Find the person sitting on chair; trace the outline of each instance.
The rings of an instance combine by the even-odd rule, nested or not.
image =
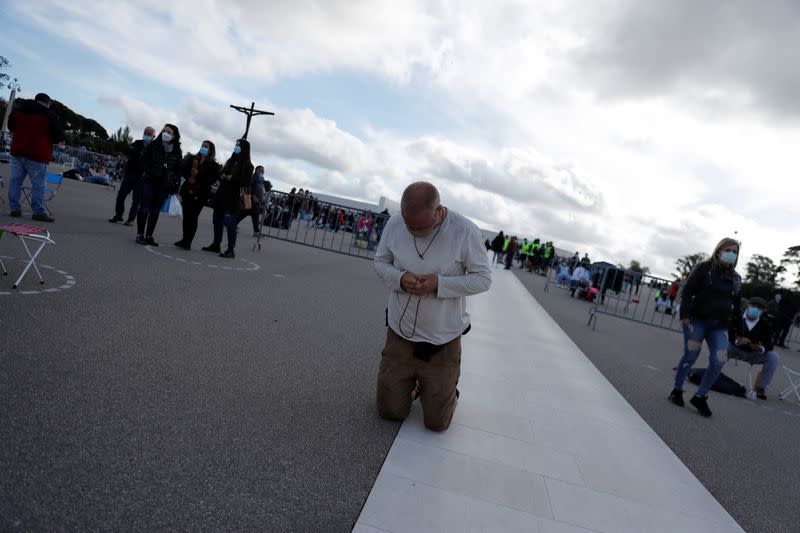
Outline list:
[[[760,364],[764,366],[758,375],[754,384],[754,389],[758,399],[766,399],[766,390],[780,364],[780,357],[773,349],[773,327],[765,311],[768,303],[762,298],[754,297],[749,299],[744,315],[738,320],[732,320],[728,339],[735,339],[728,344],[728,358],[742,360],[751,364]]]
[[[591,276],[584,263],[580,263],[578,267],[574,269],[571,280],[570,287],[570,293],[573,298],[577,289],[578,291],[578,297],[581,298],[583,293],[583,289],[590,287]]]

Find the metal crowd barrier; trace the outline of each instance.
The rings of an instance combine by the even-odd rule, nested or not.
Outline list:
[[[551,287],[570,290],[571,273],[568,272],[565,276],[561,274],[560,267],[560,260],[557,258],[550,267],[547,272],[544,289],[545,292],[549,292]]]
[[[261,233],[252,249],[260,249],[262,236],[296,243],[347,255],[372,260],[389,215],[318,200],[314,198],[274,190],[269,192],[260,215],[261,223]]]
[[[106,174],[115,180],[121,177],[124,166],[127,160],[125,158],[103,154],[77,148],[70,146],[62,148],[56,148],[54,155],[54,163],[70,165],[74,168],[85,168],[92,166],[97,171],[104,169]]]
[[[621,268],[602,267],[589,269],[593,287],[583,290],[593,301],[588,324],[596,331],[598,316],[605,315],[676,332],[682,332],[682,326],[679,318],[680,300],[682,284],[678,282]]]

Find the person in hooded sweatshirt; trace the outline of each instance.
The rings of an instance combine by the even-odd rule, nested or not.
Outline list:
[[[736,270],[741,244],[732,238],[724,238],[718,243],[709,259],[698,264],[690,274],[683,288],[680,311],[684,337],[684,353],[677,367],[674,387],[668,398],[673,404],[683,407],[683,385],[698,357],[704,340],[709,347],[709,364],[698,389],[690,402],[704,417],[710,417],[712,413],[707,402],[708,392],[721,373],[729,343],[728,332],[732,319],[738,320],[743,314],[741,303],[742,280]]]
[[[142,198],[137,219],[137,232],[136,243],[144,245],[158,246],[158,242],[154,240],[153,235],[162,206],[169,195],[177,192],[180,182],[182,159],[179,130],[175,125],[165,124],[157,138],[148,144],[142,155],[143,174],[142,179]]]
[[[216,194],[213,216],[214,238],[213,243],[201,250],[217,253],[223,258],[235,258],[234,248],[236,243],[237,229],[241,207],[241,200],[242,188],[248,186],[254,171],[250,156],[250,143],[244,139],[239,139],[236,143],[232,154],[225,163],[220,176],[220,186]],[[223,233],[223,226],[227,231],[227,248],[225,252],[221,252],[221,244]]]

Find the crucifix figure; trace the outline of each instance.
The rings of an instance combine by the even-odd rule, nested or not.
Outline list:
[[[238,111],[243,113],[247,116],[246,123],[246,129],[242,139],[246,139],[249,132],[250,123],[253,116],[264,115],[275,115],[275,113],[267,111],[260,110],[254,109],[254,101],[249,108],[240,106],[230,105],[230,107]]]

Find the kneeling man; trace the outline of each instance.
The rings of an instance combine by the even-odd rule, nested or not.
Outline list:
[[[403,420],[408,416],[414,397],[419,396],[423,409],[425,427],[440,432],[449,428],[456,405],[461,353],[460,337],[471,327],[464,297],[487,291],[491,284],[491,269],[481,232],[473,222],[441,205],[438,190],[430,183],[418,182],[407,186],[401,200],[401,212],[392,216],[385,227],[375,256],[374,267],[379,277],[390,291],[387,313],[387,338],[382,354],[377,387],[377,407],[381,417],[393,420]]]
[[[762,364],[763,368],[756,378],[754,389],[759,399],[766,399],[766,390],[780,364],[780,358],[777,353],[773,351],[773,330],[765,311],[767,303],[763,298],[754,297],[749,300],[744,315],[740,318],[733,317],[728,339],[732,339],[728,347],[728,354],[730,358],[742,360],[752,364]]]

